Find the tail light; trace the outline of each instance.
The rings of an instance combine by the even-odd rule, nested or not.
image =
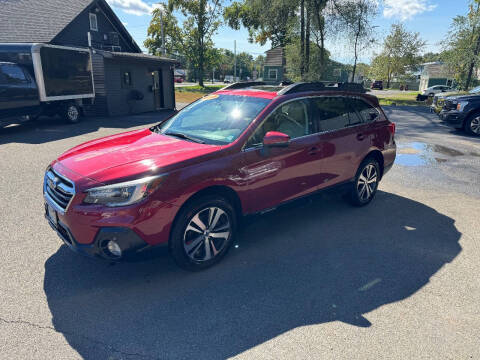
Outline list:
[[[396,127],[395,123],[391,122],[388,126],[388,128],[392,136],[395,134]]]

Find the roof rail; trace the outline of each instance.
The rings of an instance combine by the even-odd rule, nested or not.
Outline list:
[[[221,90],[231,90],[247,88],[249,87],[256,86],[266,85],[266,83],[262,81],[247,81],[243,82],[239,82],[233,83],[222,88]]]
[[[287,86],[278,92],[278,95],[283,95],[301,92],[316,91],[323,91],[325,90],[325,86],[323,83],[319,82],[300,82]]]

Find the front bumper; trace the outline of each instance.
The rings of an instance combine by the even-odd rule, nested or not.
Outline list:
[[[463,127],[465,116],[464,114],[456,110],[452,110],[448,111],[442,110],[439,115],[441,120],[447,125],[451,127],[459,129]]]
[[[48,223],[64,243],[72,250],[77,253],[91,257],[97,257],[108,260],[118,260],[131,257],[134,255],[151,247],[150,245],[146,243],[134,232],[130,229],[125,227],[108,227],[100,228],[97,233],[93,242],[88,244],[82,244],[76,240],[72,232],[66,224],[59,219],[54,224],[48,215],[47,205],[46,203],[45,216]],[[118,244],[122,251],[122,256],[118,257],[112,254],[107,248],[107,244],[111,239]]]
[[[149,248],[168,244],[172,223],[178,211],[178,207],[159,200],[152,196],[141,202],[129,206],[119,207],[107,207],[99,205],[86,205],[82,202],[85,195],[81,190],[96,184],[85,184],[85,179],[80,177],[66,168],[57,165],[52,168],[58,177],[68,181],[73,187],[72,196],[67,205],[58,203],[58,196],[50,196],[46,188],[47,184],[51,187],[46,175],[44,182],[45,217],[50,225],[66,245],[76,252],[86,255],[112,260],[120,259],[107,251],[106,244],[111,240],[115,241],[120,247],[122,254],[121,258],[125,258]],[[55,190],[61,186],[55,186]]]

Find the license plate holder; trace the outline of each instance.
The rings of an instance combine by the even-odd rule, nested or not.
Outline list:
[[[46,213],[49,220],[55,227],[57,227],[58,221],[58,217],[57,213],[53,207],[47,203],[46,206]]]

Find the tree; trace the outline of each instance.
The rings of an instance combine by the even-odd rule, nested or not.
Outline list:
[[[238,30],[242,24],[249,32],[249,41],[258,43],[264,45],[269,39],[273,47],[280,46],[284,46],[289,43],[290,31],[296,17],[295,12],[298,8],[298,1],[274,0],[242,0],[233,2],[230,6],[226,7],[223,14],[226,22],[233,29]]]
[[[213,48],[212,36],[221,24],[219,18],[221,14],[221,0],[168,0],[168,11],[172,12],[176,10],[180,11],[186,19],[183,24],[183,33],[184,37],[183,41],[188,49],[198,76],[199,85],[203,86],[203,80],[204,70],[206,63],[206,55],[210,48]]]
[[[421,51],[425,46],[425,42],[420,37],[419,33],[410,32],[405,29],[402,24],[393,24],[389,35],[385,38],[382,52],[372,60],[372,73],[377,80],[379,78],[387,80],[387,88],[389,88],[391,80],[394,76],[403,75],[409,69],[415,68],[419,61]]]
[[[371,0],[346,0],[333,2],[334,13],[333,22],[338,34],[345,35],[348,42],[348,46],[352,49],[354,60],[352,71],[351,80],[353,82],[356,74],[357,64],[360,53],[370,47],[374,41],[372,38],[373,28],[371,22],[377,13],[377,3]]]
[[[184,52],[183,43],[182,29],[179,28],[176,18],[167,8],[165,4],[160,4],[152,13],[152,17],[147,32],[148,38],[144,41],[144,45],[150,54],[155,55],[162,55],[162,25],[163,27],[163,33],[165,41],[165,52],[171,56],[182,53]]]
[[[480,40],[480,0],[473,0],[469,6],[469,12],[467,16],[458,16],[453,19],[447,38],[444,44],[444,59],[449,68],[455,75],[456,81],[464,86],[465,91],[469,88],[472,78],[474,69],[479,64]]]

